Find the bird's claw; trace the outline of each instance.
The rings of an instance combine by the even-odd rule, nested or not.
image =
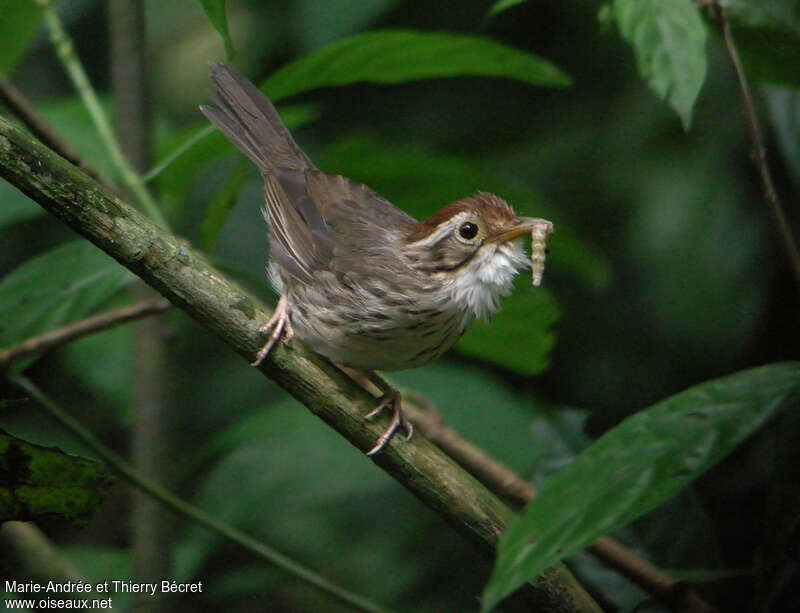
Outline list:
[[[405,440],[410,440],[413,435],[413,426],[405,417],[402,412],[400,393],[393,389],[384,394],[379,405],[364,417],[368,420],[372,419],[381,413],[385,408],[390,407],[392,411],[392,418],[389,426],[385,432],[380,436],[371,450],[367,452],[366,456],[373,456],[382,451],[400,427],[406,431]]]
[[[282,334],[284,342],[288,343],[293,338],[294,334],[290,319],[290,310],[285,295],[282,295],[278,303],[274,312],[270,318],[260,329],[261,334],[271,333],[267,342],[258,353],[255,360],[250,364],[255,367],[260,365],[269,353]]]

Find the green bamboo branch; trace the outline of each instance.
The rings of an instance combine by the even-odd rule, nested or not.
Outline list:
[[[15,385],[22,389],[50,415],[60,423],[115,471],[142,491],[177,513],[220,535],[291,574],[350,605],[360,610],[374,612],[383,612],[387,610],[363,596],[350,592],[297,563],[278,551],[223,522],[212,517],[199,508],[191,505],[142,475],[130,464],[106,446],[77,420],[24,375],[9,375],[9,380]]]
[[[145,212],[160,226],[169,230],[169,224],[139,175],[131,165],[124,154],[103,108],[74,49],[74,45],[65,30],[51,0],[33,0],[42,8],[44,20],[49,36],[57,55],[83,102],[91,117],[113,165],[118,172],[124,186],[132,195]]]
[[[179,238],[162,229],[137,210],[120,201],[79,170],[22,131],[0,117],[0,174],[40,205],[109,254],[251,362],[265,342],[259,328],[269,319],[259,302],[210,265],[204,255]],[[513,512],[484,486],[421,435],[408,442],[398,439],[372,460],[476,544],[488,559],[493,557],[498,540],[514,517]],[[385,428],[384,420],[367,421],[362,418],[374,407],[375,398],[344,373],[296,339],[290,344],[279,343],[258,369],[281,386],[363,452],[371,448]],[[531,609],[557,611],[600,611],[596,604],[562,563],[545,572],[517,593]]]
[[[159,175],[168,167],[199,142],[212,134],[215,130],[214,126],[210,125],[199,130],[188,138],[149,170],[143,175],[143,180],[148,183],[155,179]]]

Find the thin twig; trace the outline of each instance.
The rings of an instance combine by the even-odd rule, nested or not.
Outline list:
[[[764,141],[755,108],[748,80],[742,65],[727,13],[717,0],[707,0],[704,4],[708,6],[711,15],[720,24],[727,53],[732,65],[739,86],[743,108],[751,142],[751,156],[761,178],[764,193],[797,283],[800,288],[800,251],[794,237],[782,203],[774,184],[767,159]]]
[[[43,10],[44,21],[54,48],[58,57],[83,101],[108,152],[111,161],[118,172],[125,187],[129,190],[143,210],[161,227],[169,230],[169,225],[157,204],[147,189],[141,177],[130,164],[123,152],[105,113],[82,65],[75,51],[73,43],[64,29],[60,19],[52,5],[52,0],[34,0]]]
[[[214,126],[210,125],[199,130],[178,146],[177,147],[143,175],[143,180],[147,183],[152,181],[168,167],[196,144],[212,134],[215,130]]]
[[[170,301],[163,299],[141,301],[136,304],[82,319],[62,327],[28,339],[18,345],[0,352],[0,371],[7,369],[11,364],[28,357],[40,354],[79,338],[98,332],[129,321],[149,316],[167,310],[171,305]]]
[[[102,175],[79,155],[76,151],[61,138],[39,114],[26,98],[8,79],[0,74],[0,102],[4,105],[40,140],[63,157],[83,170],[99,182],[110,188],[112,187]]]
[[[418,430],[496,494],[525,505],[536,496],[537,490],[531,483],[444,424],[441,414],[426,400],[429,407],[423,411],[404,398],[403,405],[404,414]],[[717,610],[700,597],[696,592],[610,537],[602,537],[589,547],[589,551],[596,557],[615,569],[652,595],[675,609],[685,612],[712,613]],[[364,384],[363,380],[357,378],[360,384]]]
[[[121,457],[107,447],[88,430],[39,388],[29,379],[21,375],[9,375],[10,381],[23,390],[46,411],[119,474],[134,485],[177,513],[205,527],[308,583],[352,606],[364,611],[382,612],[386,609],[362,596],[349,591],[329,581],[323,577],[300,565],[276,550],[256,540],[227,524],[212,517],[199,508],[191,505],[142,475]]]

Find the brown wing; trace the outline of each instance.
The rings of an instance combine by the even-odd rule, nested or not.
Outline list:
[[[273,254],[285,268],[301,281],[307,282],[316,270],[349,270],[356,262],[363,267],[365,258],[395,249],[394,242],[400,239],[400,232],[414,224],[416,220],[390,203],[368,187],[341,176],[328,175],[314,169],[301,172],[279,169],[270,174],[270,180],[281,188],[272,192],[290,200],[311,234],[314,250],[312,254],[296,249],[290,253],[292,262],[280,261],[284,253]],[[300,275],[293,273],[294,263],[303,270]],[[268,190],[268,207],[272,205]]]
[[[392,228],[405,228],[416,221],[367,187],[340,176],[330,176],[320,172],[297,145],[281,121],[273,105],[254,85],[236,71],[221,65],[213,65],[211,71],[217,91],[212,98],[218,108],[201,106],[201,111],[218,128],[258,167],[264,177],[266,202],[264,214],[270,228],[272,256],[285,271],[300,282],[309,283],[315,271],[332,269],[337,261],[340,266],[392,247],[390,243],[398,238],[392,234]]]
[[[244,76],[232,69],[223,65],[213,64],[211,68],[211,77],[217,91],[211,96],[217,108],[201,105],[200,110],[219,129],[243,152],[249,157],[263,174],[275,168],[302,169],[314,169],[313,163],[297,145],[291,135],[282,122],[272,103]]]

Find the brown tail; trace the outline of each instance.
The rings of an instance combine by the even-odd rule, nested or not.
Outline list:
[[[212,100],[218,108],[203,105],[199,108],[209,120],[220,130],[265,174],[277,168],[296,170],[314,169],[314,165],[297,145],[284,125],[271,102],[245,77],[232,69],[223,65],[213,64],[211,68],[211,77],[217,90],[212,96]]]

